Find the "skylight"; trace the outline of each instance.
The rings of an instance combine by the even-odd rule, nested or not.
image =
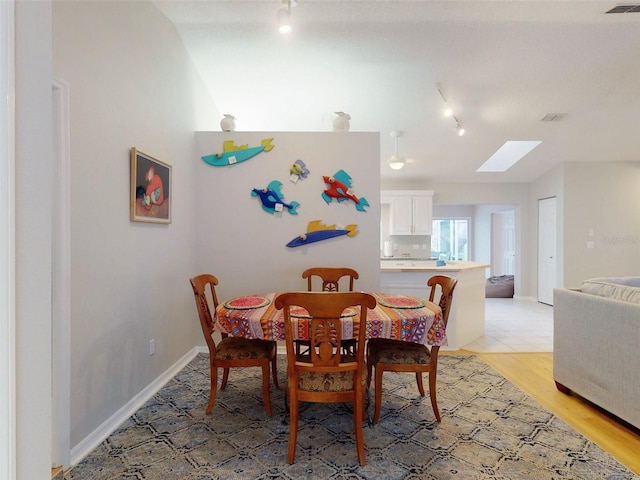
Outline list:
[[[510,168],[541,143],[541,141],[507,141],[504,145],[499,148],[487,161],[476,170],[478,172],[504,172]]]

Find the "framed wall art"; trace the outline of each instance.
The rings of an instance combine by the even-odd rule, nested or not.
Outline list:
[[[133,221],[171,224],[171,190],[172,166],[138,150],[134,146],[131,150],[131,198],[130,219]]]

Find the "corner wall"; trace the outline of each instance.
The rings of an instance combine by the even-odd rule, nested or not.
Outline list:
[[[220,116],[204,88],[173,25],[150,2],[76,1],[57,1],[53,3],[54,76],[70,84],[71,218],[71,444],[73,448],[192,348],[201,335],[188,279],[198,268],[198,256],[194,248],[198,217],[192,185],[194,181],[194,130],[213,128]],[[171,204],[173,222],[169,226],[129,221],[130,183],[129,151],[132,146],[173,165]],[[149,340],[155,339],[155,355],[149,356]]]
[[[579,286],[583,280],[594,277],[611,276],[631,276],[640,274],[640,161],[634,162],[573,162],[564,164],[564,236],[563,240],[564,260],[564,285],[571,287]],[[593,242],[593,249],[587,246],[588,241]]]
[[[15,305],[16,325],[15,332],[16,432],[16,480],[49,479],[51,471],[51,434],[52,412],[51,389],[51,297],[52,181],[52,152],[51,44],[51,13],[49,2],[22,2],[15,4],[15,268]]]

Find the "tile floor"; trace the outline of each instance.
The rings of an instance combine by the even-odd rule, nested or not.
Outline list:
[[[487,298],[485,305],[485,335],[466,345],[462,348],[470,351],[479,352],[553,352],[553,307],[530,300],[522,300],[510,298]]]

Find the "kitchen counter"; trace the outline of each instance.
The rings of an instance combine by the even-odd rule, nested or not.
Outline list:
[[[428,299],[430,289],[427,285],[428,279],[435,275],[442,274],[456,278],[458,283],[454,291],[447,329],[448,346],[443,349],[452,350],[461,348],[484,334],[485,318],[485,284],[486,280],[485,269],[491,265],[478,262],[456,261],[447,261],[445,266],[438,267],[434,259],[387,258],[381,260],[381,291],[388,293],[401,294]]]
[[[382,258],[380,262],[381,272],[457,272],[478,269],[484,270],[491,265],[479,262],[461,261],[446,261],[445,266],[436,266],[436,259],[416,259],[397,257],[399,258]]]

